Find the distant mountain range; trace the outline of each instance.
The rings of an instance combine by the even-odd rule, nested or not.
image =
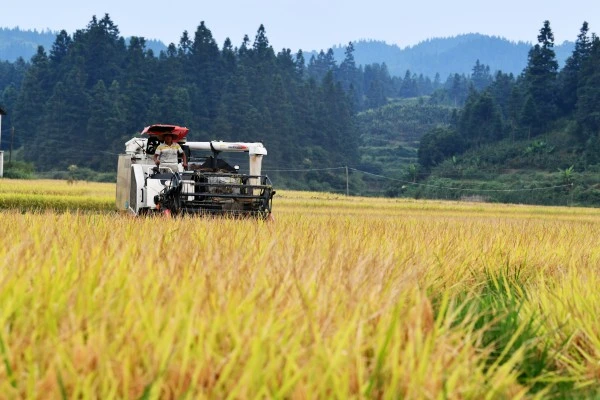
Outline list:
[[[433,78],[437,72],[444,81],[451,73],[470,74],[477,60],[482,64],[489,65],[492,72],[500,70],[506,73],[520,74],[526,66],[528,53],[533,44],[524,42],[513,42],[500,37],[477,34],[465,34],[446,38],[433,38],[402,49],[396,45],[391,45],[381,41],[368,41],[364,40],[353,42],[355,61],[357,65],[362,65],[385,62],[392,76],[404,76],[407,70]],[[554,46],[558,62],[561,68],[574,49],[574,43],[566,41],[560,45]],[[344,55],[347,45],[339,45],[332,47],[336,61],[340,62],[344,59]],[[313,52],[304,56],[308,62],[311,55],[317,52]]]
[[[356,65],[365,65],[385,62],[392,76],[404,76],[407,70],[417,74],[422,74],[433,79],[437,72],[444,81],[451,73],[470,74],[476,61],[489,66],[492,72],[499,70],[517,75],[521,73],[527,64],[527,54],[533,44],[524,42],[513,42],[500,37],[477,34],[466,34],[445,38],[431,38],[416,45],[403,48],[380,41],[364,40],[353,42]],[[49,53],[57,33],[47,30],[43,31],[0,28],[0,61],[14,61],[19,57],[29,60],[35,53],[38,45],[42,45]],[[566,41],[555,47],[558,62],[561,67],[573,51],[574,43]],[[156,56],[162,50],[166,50],[166,45],[156,40],[147,40],[147,47],[153,50]],[[336,45],[332,47],[336,61],[340,63],[344,58],[346,45]],[[317,55],[317,51],[304,52],[307,63],[312,55]]]
[[[0,61],[6,61],[15,62],[20,56],[27,61],[36,53],[38,45],[43,46],[47,53],[49,53],[58,33],[48,30],[39,31],[35,30],[22,30],[18,28],[0,28]],[[153,50],[157,57],[161,50],[166,50],[166,46],[160,41],[146,39],[146,47]]]

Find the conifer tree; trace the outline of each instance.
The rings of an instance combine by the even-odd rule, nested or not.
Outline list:
[[[556,95],[557,86],[556,82],[558,66],[553,48],[554,46],[554,36],[550,27],[549,21],[545,21],[538,37],[538,43],[530,51],[528,57],[528,64],[524,73],[524,78],[527,91],[535,105],[537,112],[537,119],[536,124],[539,128],[537,132],[543,131],[548,127],[549,122],[557,118]]]
[[[41,122],[48,110],[45,109],[45,104],[52,92],[52,84],[48,58],[43,47],[38,45],[37,54],[31,59],[31,66],[26,73],[24,77],[22,86],[15,105],[14,118],[14,124],[23,139],[24,143],[31,143],[37,138],[40,131],[39,127]]]
[[[342,86],[345,90],[349,89],[351,85],[356,88],[358,83],[357,74],[357,69],[354,56],[354,47],[352,43],[353,42],[349,42],[345,50],[345,57],[338,69],[337,76],[337,80],[341,82]]]
[[[564,67],[559,76],[561,89],[560,93],[561,95],[560,103],[563,114],[568,114],[573,111],[577,102],[577,94],[579,75],[582,64],[589,56],[592,44],[588,35],[589,28],[587,22],[584,22],[578,35],[572,55],[568,58]]]
[[[68,53],[69,47],[72,42],[71,38],[65,30],[61,30],[57,36],[51,50],[49,58],[53,64],[60,64],[64,60]]]
[[[305,59],[304,55],[301,49],[299,49],[295,57],[295,68],[299,79],[304,79],[306,74],[306,70]]]
[[[600,46],[600,38],[593,36],[592,43],[588,55],[582,63],[578,85],[576,109],[575,116],[578,126],[577,132],[580,140],[587,142],[591,140],[590,144],[594,144],[596,147],[600,146]]]
[[[222,82],[220,78],[221,71],[220,69],[221,65],[220,52],[211,32],[202,20],[196,31],[189,60],[191,68],[191,77],[200,91],[193,91],[192,106],[194,114],[199,117],[193,122],[203,130],[210,130],[210,121],[216,117]]]
[[[189,34],[187,30],[184,30],[181,37],[179,42],[177,51],[178,51],[179,56],[183,58],[189,56],[190,53],[193,45],[193,41],[190,39]]]
[[[478,58],[472,70],[471,80],[476,91],[481,91],[487,87],[492,83],[492,79],[489,66],[480,63]]]

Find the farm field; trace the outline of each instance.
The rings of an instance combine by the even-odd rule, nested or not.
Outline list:
[[[438,399],[594,398],[600,396],[600,209],[569,208],[349,197],[320,193],[277,191],[274,201],[275,222],[218,218],[136,218],[113,212],[115,185],[81,182],[0,180],[0,398],[231,399],[262,398],[289,399]]]

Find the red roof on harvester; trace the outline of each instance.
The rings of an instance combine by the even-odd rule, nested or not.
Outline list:
[[[174,140],[176,142],[181,140],[189,133],[189,128],[172,125],[159,124],[155,124],[147,127],[140,133],[147,134],[153,136],[158,136],[162,140],[164,134],[169,133],[175,135]]]

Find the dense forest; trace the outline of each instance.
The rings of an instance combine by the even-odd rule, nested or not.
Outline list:
[[[337,64],[331,49],[305,60],[302,50],[293,55],[288,48],[276,53],[270,45],[263,26],[259,27],[253,42],[246,36],[236,48],[228,38],[220,48],[203,21],[192,36],[184,31],[179,43],[170,45],[157,55],[147,47],[144,38],[132,37],[127,43],[109,16],[105,15],[102,19],[93,18],[85,29],[77,30],[72,36],[63,30],[57,35],[49,51],[41,45],[31,60],[0,63],[0,102],[9,112],[5,122],[3,149],[7,150],[7,126],[16,130],[11,142],[20,159],[33,164],[38,172],[67,169],[70,164],[103,172],[115,172],[115,155],[123,149],[124,141],[149,124],[160,122],[186,125],[191,129],[194,140],[216,140],[264,141],[270,152],[265,165],[271,168],[314,168],[357,164],[359,139],[355,117],[356,112],[385,105],[389,98],[427,95],[442,87],[439,76],[433,80],[407,71],[404,77],[392,77],[384,64],[356,66],[352,42],[348,44],[343,62]],[[466,98],[466,77],[459,78]],[[297,179],[288,179],[293,187]],[[317,181],[311,187],[320,187]]]
[[[328,166],[357,158],[358,137],[353,120],[354,105],[344,89],[350,90],[357,71],[349,53],[347,62],[334,69],[323,64],[329,59],[320,60],[307,69],[301,52],[293,55],[288,49],[275,53],[268,41],[264,27],[259,27],[253,42],[246,36],[237,48],[228,38],[220,49],[206,25],[202,22],[193,36],[184,31],[178,45],[172,44],[158,55],[147,49],[143,38],[132,37],[128,45],[120,35],[117,27],[106,14],[102,19],[93,18],[86,28],[77,31],[71,36],[64,31],[58,33],[49,53],[41,46],[30,62],[1,63],[2,103],[9,113],[5,126],[15,127],[14,148],[20,148],[24,160],[33,163],[38,171],[65,170],[70,164],[106,172],[115,170],[115,154],[122,151],[125,141],[151,123],[169,123],[189,126],[193,140],[213,140],[264,141],[270,152],[267,162],[274,166],[287,168],[304,164]]]

